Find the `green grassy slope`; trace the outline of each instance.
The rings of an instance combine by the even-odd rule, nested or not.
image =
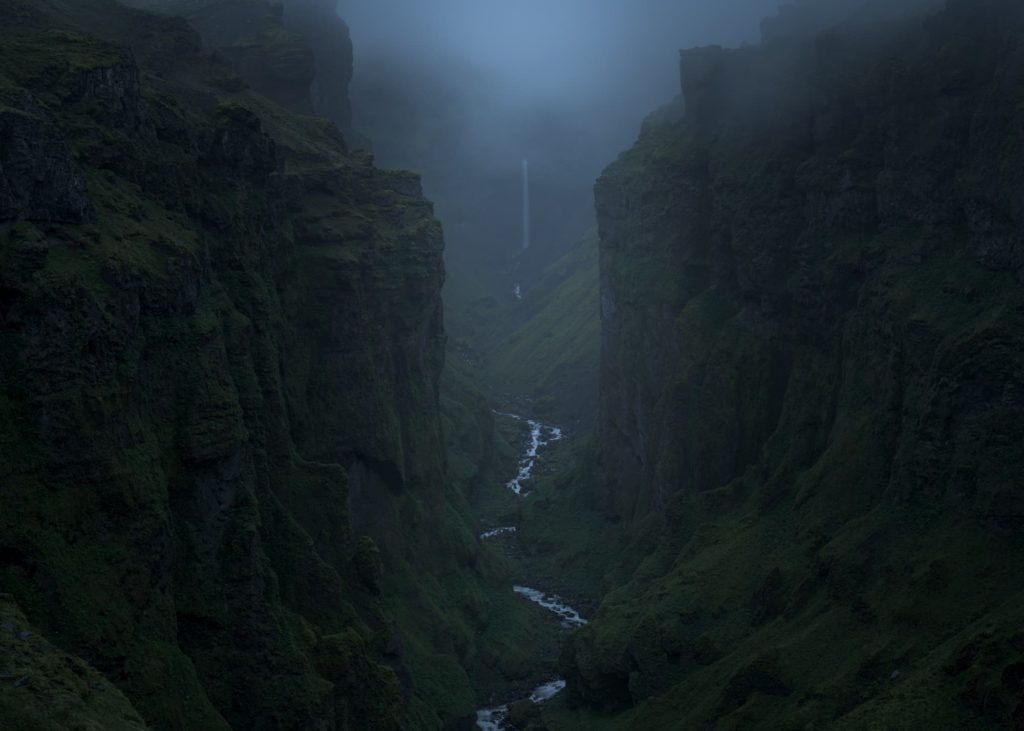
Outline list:
[[[506,327],[508,331],[491,341],[485,355],[486,379],[533,402],[538,412],[558,421],[568,419],[591,425],[596,411],[599,335],[597,241],[596,230],[585,235],[566,255],[544,270],[540,278],[523,292],[523,302],[510,313]]]
[[[522,291],[522,300],[516,300],[511,292],[494,293],[480,290],[470,274],[454,272],[445,287],[446,311],[456,353],[477,368],[476,377],[495,402],[515,402],[531,414],[583,431],[592,427],[596,411],[599,335],[598,275],[596,230],[584,235],[563,257],[548,267],[537,280]]]

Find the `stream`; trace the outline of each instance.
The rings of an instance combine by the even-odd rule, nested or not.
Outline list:
[[[477,711],[477,726],[483,731],[505,731],[508,727],[505,723],[509,716],[509,710],[510,704]],[[528,697],[532,701],[539,704],[552,698],[565,688],[565,680],[557,679],[541,685],[534,689]]]
[[[526,422],[530,431],[529,441],[525,450],[519,461],[519,466],[517,475],[506,483],[506,487],[518,495],[525,497],[530,493],[524,491],[524,483],[531,479],[541,448],[563,439],[563,432],[561,428],[506,412],[495,412],[496,415],[503,416],[521,422]]]
[[[530,480],[543,448],[564,438],[561,428],[509,413],[495,411],[495,414],[521,422],[525,422],[529,428],[529,437],[525,448],[519,460],[517,475],[506,483],[506,487],[520,497],[527,497],[530,493],[524,490],[524,485]],[[535,703],[539,704],[551,699],[566,687],[564,679],[556,678],[538,686],[525,698],[497,706],[478,710],[476,725],[482,731],[504,731],[509,728],[507,724],[511,705],[527,698]],[[512,589],[514,594],[536,604],[556,616],[563,628],[571,630],[587,624],[586,620],[560,597],[531,587],[516,585]],[[501,526],[480,533],[480,539],[491,539],[519,532],[517,526]]]
[[[562,626],[568,629],[574,629],[586,625],[587,621],[580,616],[579,612],[569,606],[558,595],[550,595],[532,588],[517,585],[512,588],[516,594],[523,596],[532,602],[557,615],[560,619]]]

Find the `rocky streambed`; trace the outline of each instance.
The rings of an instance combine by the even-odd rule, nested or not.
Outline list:
[[[531,493],[526,487],[533,478],[534,470],[540,459],[543,449],[565,438],[562,428],[514,414],[503,412],[494,412],[499,416],[525,423],[530,432],[518,463],[518,472],[504,487],[524,499]],[[566,684],[562,678],[554,678],[539,685],[526,697],[504,704],[477,710],[476,726],[483,731],[504,731],[510,728],[509,722],[513,707],[525,701],[540,704],[551,699],[564,689]],[[558,595],[523,585],[513,585],[509,600],[524,599],[543,608],[568,631],[585,625],[587,621],[581,614]],[[518,526],[500,526],[480,532],[480,538],[484,540],[514,537],[518,530]]]
[[[537,463],[542,449],[564,438],[563,430],[559,427],[547,424],[507,412],[494,412],[499,416],[526,423],[529,429],[529,437],[527,443],[518,463],[518,473],[506,483],[506,487],[516,494],[524,497],[530,494],[526,486],[532,478],[534,469]]]
[[[565,679],[555,678],[539,685],[525,698],[505,704],[477,710],[477,727],[483,731],[504,731],[509,728],[508,724],[512,711],[512,707],[521,701],[527,700],[535,704],[540,704],[552,698],[566,687]],[[528,587],[518,585],[513,587],[514,594],[522,597],[544,608],[557,617],[563,627],[571,630],[586,624],[587,620],[582,617],[579,612],[564,602],[560,597]]]

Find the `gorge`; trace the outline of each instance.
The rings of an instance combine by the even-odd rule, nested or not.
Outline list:
[[[736,0],[732,3],[571,1],[560,4],[322,0],[0,0],[0,598],[0,731],[579,731],[1024,729],[1024,5],[1010,0]]]

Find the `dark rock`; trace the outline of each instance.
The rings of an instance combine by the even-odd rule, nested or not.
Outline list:
[[[511,704],[509,707],[509,717],[508,722],[513,728],[523,730],[535,728],[535,724],[540,720],[541,714],[541,710],[538,704],[529,699],[524,699]]]
[[[142,95],[139,68],[129,54],[122,63],[106,66],[98,66],[82,72],[78,76],[73,99],[79,103],[88,103],[91,107],[91,113],[99,124],[123,131],[130,136],[150,141],[156,135]]]
[[[0,220],[21,219],[70,223],[80,223],[93,215],[93,204],[86,192],[84,179],[67,144],[55,127],[42,116],[29,95],[24,94],[12,101],[20,104],[20,108],[0,107]]]
[[[358,542],[354,558],[354,564],[357,576],[363,585],[373,593],[380,594],[382,589],[381,584],[383,576],[383,565],[379,549],[375,542],[370,537],[363,537]]]
[[[792,692],[792,686],[782,670],[776,657],[769,655],[761,655],[750,662],[730,677],[719,698],[718,709],[720,713],[728,713],[742,706],[753,692],[776,696],[786,696]]]
[[[338,15],[336,4],[331,0],[287,0],[284,7],[283,20],[285,27],[303,36],[309,44],[316,58],[313,81],[310,92],[313,109],[315,113],[332,121],[342,130],[348,130],[352,125],[352,112],[348,92],[353,72],[353,47],[348,28]]]
[[[334,4],[320,0],[289,0],[285,3],[271,4],[241,0],[229,0],[225,2],[182,4],[181,9],[187,19],[200,33],[205,44],[229,61],[242,79],[254,89],[292,110],[305,114],[318,114],[345,129],[351,126],[351,111],[348,99],[348,89],[353,69],[352,46],[348,29],[338,16]]]
[[[1006,666],[1001,673],[1001,680],[1002,684],[1012,691],[1019,693],[1024,693],[1024,663],[1019,662]]]
[[[784,577],[779,569],[775,568],[769,574],[752,598],[751,603],[752,614],[751,619],[752,624],[756,626],[769,622],[781,614],[786,605],[786,589]]]
[[[263,133],[260,118],[244,107],[232,104],[219,107],[217,114],[217,125],[208,158],[209,163],[225,168],[227,172],[255,185],[264,185],[269,177],[277,168],[276,146],[272,139]]]
[[[393,622],[380,598],[385,561],[418,582],[442,566],[437,546],[449,544],[444,445],[439,412],[439,385],[445,350],[441,301],[443,237],[414,175],[376,171],[366,158],[350,155],[330,122],[300,116],[240,88],[230,68],[194,47],[195,35],[179,20],[103,0],[78,0],[66,18],[61,3],[18,3],[18,12],[5,15],[0,54],[27,54],[25,69],[5,65],[0,101],[0,219],[41,221],[14,227],[0,242],[0,401],[4,483],[40,485],[65,507],[49,510],[36,490],[5,491],[0,518],[0,558],[7,587],[27,584],[36,626],[55,628],[63,642],[96,663],[152,715],[150,723],[208,730],[345,727],[391,731],[407,726],[414,681],[397,639],[382,634]],[[281,91],[309,97],[308,47],[258,0],[238,1],[260,17],[256,42],[294,87]],[[63,655],[42,677],[33,671],[32,696],[45,706],[51,668],[104,687],[102,708],[121,691]],[[347,468],[368,463],[365,520],[355,528]],[[429,641],[454,656],[468,642],[462,620],[431,627]],[[420,597],[444,611],[463,611],[432,587],[409,593],[408,612],[425,616]],[[45,656],[45,640],[36,633],[17,650]],[[89,717],[76,725],[107,728]]]
[[[710,665],[718,661],[724,654],[722,650],[712,637],[705,634],[700,636],[695,640],[692,648],[692,652],[694,659],[699,665],[706,666]]]
[[[656,697],[638,715],[681,727],[803,727],[814,713],[868,728],[899,720],[919,727],[940,716],[994,728],[1011,727],[1018,709],[1016,652],[1007,640],[982,635],[986,618],[1019,629],[1022,619],[1019,600],[1021,495],[1018,466],[1024,458],[1024,292],[1019,285],[1024,259],[1024,176],[1019,83],[1024,66],[1024,4],[950,0],[908,19],[883,10],[821,32],[801,1],[766,26],[767,44],[727,50],[715,47],[687,51],[680,57],[685,114],[645,125],[635,147],[608,167],[595,186],[601,255],[602,343],[598,502],[602,513],[623,518],[639,570],[625,580],[590,625],[571,639],[561,667],[572,702],[621,711],[637,698]],[[818,656],[830,679],[795,672],[795,660]],[[679,622],[688,597],[698,595],[705,609],[692,627]],[[919,709],[882,689],[912,679]],[[716,711],[685,708],[717,693]],[[660,650],[668,652],[667,673],[659,665]],[[949,653],[949,637],[965,638]],[[777,656],[754,648],[781,647]]]
[[[466,716],[461,718],[450,721],[444,726],[443,731],[474,731],[477,729],[476,716]]]

